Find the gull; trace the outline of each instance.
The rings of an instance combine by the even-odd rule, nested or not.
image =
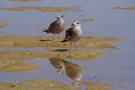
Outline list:
[[[70,47],[71,45],[70,50],[71,52],[72,50],[72,45],[74,41],[76,44],[76,48],[77,50],[79,43],[78,45],[78,41],[81,37],[82,33],[81,22],[77,21],[74,21],[73,24],[71,24],[72,27],[67,30],[65,36],[64,40],[60,42],[70,42]]]
[[[58,34],[58,42],[59,40],[59,36],[62,31],[64,31],[64,25],[65,27],[64,22],[64,15],[59,15],[57,18],[57,20],[51,23],[48,29],[43,31],[43,32],[50,33],[54,34],[55,37],[55,34]]]

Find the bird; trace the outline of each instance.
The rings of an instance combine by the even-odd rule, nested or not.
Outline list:
[[[83,74],[82,70],[85,69],[85,66],[80,66],[77,64],[75,64],[71,62],[64,62],[64,63],[66,70],[66,75],[75,82],[71,83],[76,86],[80,84]]]
[[[56,57],[51,57],[53,58],[49,58],[50,63],[57,69],[59,69],[56,71],[60,74],[63,74],[65,70],[64,60],[60,58]]]
[[[84,66],[80,66],[77,64],[75,64],[71,62],[65,60],[58,57],[51,57],[53,58],[49,58],[49,60],[52,65],[53,66],[59,70],[56,71],[60,74],[64,74],[64,71],[66,71],[66,75],[75,82],[71,83],[76,86],[79,85],[80,85],[83,74],[82,70],[88,67]]]
[[[62,31],[64,31],[65,26],[64,21],[64,15],[58,15],[57,19],[56,17],[57,20],[52,22],[49,27],[49,28],[43,31],[43,32],[50,33],[54,34],[55,37],[55,34],[58,34],[58,42],[59,40],[59,36]]]
[[[70,42],[70,51],[72,51],[72,45],[74,41],[76,44],[76,48],[77,50],[79,43],[78,45],[78,41],[81,37],[82,33],[81,22],[79,21],[74,21],[71,25],[72,27],[67,30],[65,36],[64,40],[60,41],[63,43],[64,42]]]

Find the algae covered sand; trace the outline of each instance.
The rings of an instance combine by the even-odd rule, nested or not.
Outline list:
[[[36,10],[44,12],[63,12],[71,9],[73,8],[67,7],[56,7],[42,6],[17,6],[15,7],[0,7],[0,10],[4,10],[17,11],[21,11],[32,10]]]
[[[19,82],[0,82],[0,86],[2,90],[82,90],[79,88],[77,88],[72,85],[57,81],[53,80],[27,80],[29,81]]]
[[[15,7],[0,7],[0,10],[4,10],[15,11],[20,11],[33,10],[37,10],[43,12],[63,12],[71,10],[77,12],[81,12],[85,10],[80,10],[79,8],[73,7],[59,7],[45,6],[17,6]]]
[[[122,10],[135,10],[135,6],[131,6],[133,7],[123,7],[125,8],[121,7],[116,7],[113,9]]]
[[[29,63],[24,62],[24,60],[29,60],[39,58],[45,58],[58,57],[63,59],[67,59],[86,60],[93,60],[97,57],[101,55],[110,53],[112,52],[102,51],[99,49],[105,49],[109,48],[118,49],[114,44],[114,42],[124,40],[123,38],[109,37],[104,37],[94,36],[88,37],[84,36],[80,39],[79,44],[79,49],[77,50],[72,51],[68,51],[70,44],[68,43],[63,43],[59,42],[52,37],[50,36],[42,36],[24,35],[0,35],[0,47],[3,48],[32,48],[41,47],[49,50],[40,51],[32,50],[0,50],[0,71],[12,72],[16,72],[26,70],[36,69],[37,67],[37,65]],[[65,37],[61,37],[62,40]]]
[[[82,59],[86,60],[85,59],[87,60],[94,59],[98,56],[106,53],[104,52],[100,52],[92,50],[93,51],[84,50],[69,52],[71,51],[67,52],[69,51],[65,52],[57,52],[59,51],[53,52],[44,52],[36,51],[20,50],[7,50],[3,51],[0,51],[0,69],[1,71],[12,72],[22,71],[25,70],[29,70],[37,68],[37,66],[29,63],[23,62],[23,60],[30,60],[36,58],[47,58],[56,57],[63,58],[78,59],[78,60]]]
[[[47,47],[60,48],[69,48],[70,46],[71,45],[67,42],[68,43],[61,43],[56,40],[58,39],[51,36],[40,36],[24,35],[0,35],[0,47],[29,47],[27,48],[34,47],[42,47],[49,48]],[[79,47],[82,48],[99,48],[97,49],[101,48],[99,49],[104,48],[116,48],[114,49],[118,48],[114,45],[114,42],[121,41],[121,40],[125,40],[124,38],[110,37],[109,36],[107,37],[103,36],[105,37],[95,36],[83,36],[79,41]],[[62,41],[64,37],[61,36],[62,37],[60,37]]]
[[[92,22],[96,19],[94,18],[90,18],[86,19],[82,19],[81,22],[85,23],[86,22]]]
[[[6,27],[8,24],[6,23],[0,23],[0,28]]]
[[[71,84],[64,83],[59,81],[53,80],[26,80],[28,81],[18,82],[0,82],[0,86],[2,90],[83,90],[79,87],[77,87]],[[87,87],[87,89],[85,90],[112,90],[110,89],[113,85],[113,84],[101,82],[96,82],[84,81],[86,82],[81,83]]]

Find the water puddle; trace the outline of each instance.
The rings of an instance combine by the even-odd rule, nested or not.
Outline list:
[[[105,70],[105,66],[109,65],[107,64],[112,62],[108,61],[108,63],[106,60],[86,61],[71,60],[67,59],[65,60],[60,58],[54,57],[52,58],[46,59],[36,58],[38,59],[29,60],[25,61],[31,63],[39,65],[37,66],[39,67],[35,70],[24,71],[13,73],[4,72],[0,72],[1,78],[0,76],[0,81],[9,82],[19,82],[27,80],[39,79],[46,80],[56,80],[61,81],[66,83],[70,83],[76,85],[80,84],[79,87],[80,87],[84,90],[87,88],[88,88],[89,82],[87,81],[92,81],[90,84],[90,85],[94,85],[94,81],[96,85],[97,84],[96,88],[101,88],[101,84],[103,88],[120,88],[120,90],[127,85],[119,83],[117,85],[115,82],[115,84],[111,82],[112,79],[113,81],[113,78],[118,78],[115,76],[111,76],[111,77],[109,76],[115,72],[106,71],[109,70],[106,68]],[[106,74],[105,71],[110,72],[109,74]],[[114,71],[115,67],[114,69],[113,67],[111,71]],[[106,81],[107,80],[109,80],[110,77],[110,81]],[[77,82],[75,81],[73,80],[77,80]],[[99,82],[100,80],[100,84],[98,84]],[[112,64],[111,66],[113,66]],[[93,84],[92,83],[93,81]],[[111,87],[110,86],[111,84]]]
[[[12,0],[10,1],[21,2],[33,2],[42,1],[44,0]]]

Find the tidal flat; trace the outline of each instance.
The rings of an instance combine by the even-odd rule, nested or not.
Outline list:
[[[31,0],[1,0],[0,5],[0,22],[2,23],[0,27],[0,34],[8,38],[1,37],[3,38],[0,42],[0,52],[1,57],[0,62],[0,89],[5,90],[15,89],[20,90],[28,90],[34,89],[43,90],[41,89],[47,90],[47,89],[51,90],[50,86],[54,86],[52,88],[58,90],[64,89],[71,90],[75,90],[67,87],[69,85],[73,82],[67,75],[59,75],[56,68],[50,64],[50,62],[48,58],[52,58],[51,55],[58,57],[66,61],[71,62],[80,66],[86,66],[87,68],[83,70],[83,76],[81,80],[84,83],[79,86],[82,90],[135,90],[135,85],[134,87],[135,79],[133,78],[135,75],[134,69],[135,49],[135,42],[133,42],[135,38],[134,30],[135,28],[135,11],[134,13],[135,0],[106,0],[102,1],[96,0],[85,0],[87,1],[78,0],[77,2],[72,0]],[[65,28],[69,28],[71,24],[74,20],[78,20],[82,22],[83,36],[79,42],[79,47],[77,51],[72,52],[68,51],[70,47],[70,43],[63,43],[57,42],[57,36],[55,39],[50,36],[42,36],[45,35],[52,35],[50,34],[46,34],[41,31],[42,28],[47,28],[53,20],[54,21],[59,14],[63,14],[65,17]],[[62,82],[61,86],[57,88],[60,85],[47,84],[52,82]],[[87,43],[83,45],[82,41],[85,40],[82,38],[87,38]],[[107,85],[111,83],[115,85],[111,87]],[[64,32],[60,33],[63,37]],[[33,38],[33,35],[36,35],[36,38]],[[108,84],[102,86],[103,83]],[[90,36],[89,39],[85,36]],[[116,38],[120,39],[118,42]],[[122,37],[127,38],[124,40]],[[61,36],[61,41],[63,38]],[[87,83],[84,81],[89,81]],[[80,90],[80,88],[76,89]],[[44,85],[44,87],[41,86]]]
[[[71,11],[78,12],[85,12],[85,10],[80,10],[78,6],[68,7],[63,7],[65,6],[61,7],[57,7],[45,6],[17,6],[15,7],[0,7],[0,10],[4,10],[13,11],[23,11],[32,10],[36,10],[42,12],[63,12],[71,10]]]
[[[39,51],[21,50],[0,50],[0,69],[1,71],[12,72],[17,72],[21,71],[28,70],[36,69],[38,66],[34,64],[23,62],[26,60],[28,60],[38,58],[45,58],[58,57],[63,59],[67,59],[86,60],[93,60],[97,57],[104,54],[109,54],[112,52],[108,51],[103,51],[103,49],[107,49],[109,48],[114,49],[118,49],[117,46],[115,46],[114,42],[125,40],[124,38],[112,37],[91,36],[84,36],[80,39],[79,43],[79,47],[78,50],[70,51],[69,50],[70,45],[67,41],[67,43],[62,43],[56,40],[51,36],[43,36],[25,35],[0,35],[0,39],[1,45],[0,43],[0,48],[29,48],[40,47],[48,49],[44,51]],[[65,37],[60,36],[61,40]]]
[[[135,6],[130,6],[132,7],[116,7],[113,9],[122,10],[135,10]]]
[[[17,89],[26,90],[83,90],[79,87],[77,87],[71,84],[65,83],[59,81],[51,80],[26,80],[28,81],[18,82],[0,82],[0,86],[2,90],[19,90]],[[96,82],[87,81],[80,83],[84,85],[87,87],[87,90],[111,90],[111,88],[113,85],[112,83]]]
[[[9,24],[5,23],[1,23],[0,21],[0,28],[3,28],[7,26]]]

